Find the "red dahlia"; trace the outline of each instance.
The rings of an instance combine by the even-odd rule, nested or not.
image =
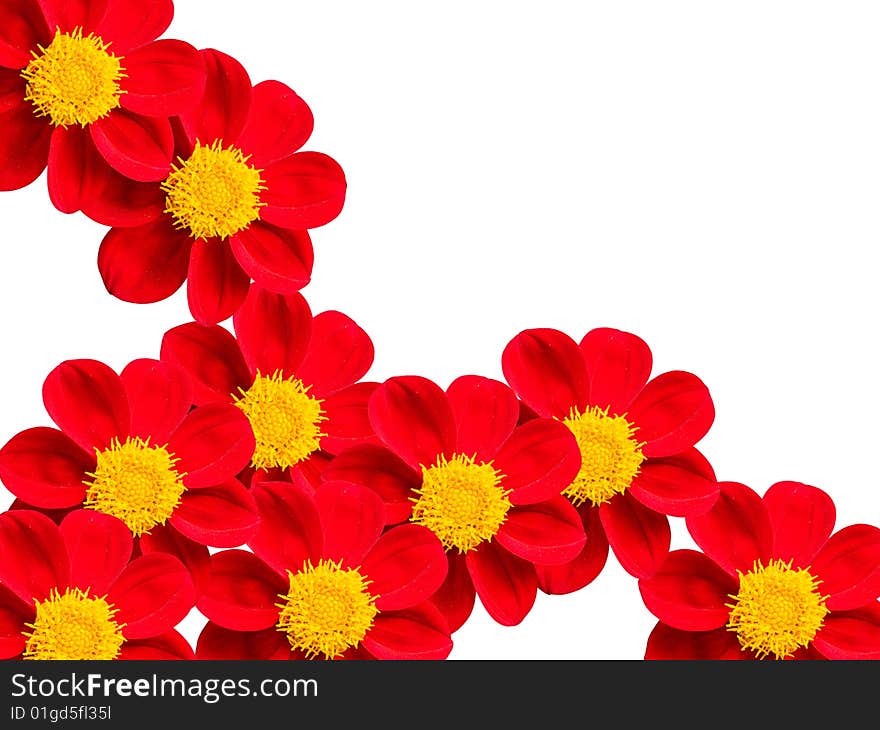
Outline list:
[[[250,466],[259,480],[278,480],[286,473],[294,480],[319,481],[317,476],[329,457],[348,446],[373,438],[367,415],[367,402],[375,383],[357,382],[372,365],[374,350],[369,337],[355,322],[340,312],[328,311],[313,317],[305,299],[300,294],[284,295],[271,293],[256,285],[251,288],[241,308],[236,312],[233,322],[237,339],[222,327],[190,323],[173,328],[164,336],[161,353],[162,360],[179,367],[191,377],[195,404],[233,403],[247,416],[257,440]]]
[[[369,420],[384,446],[366,444],[340,453],[324,470],[323,478],[351,481],[371,487],[384,497],[389,525],[407,520],[433,530],[446,549],[449,565],[447,581],[434,599],[455,631],[469,616],[477,594],[489,614],[502,625],[516,625],[529,613],[537,593],[536,565],[558,564],[573,559],[583,548],[585,537],[577,511],[559,493],[576,476],[580,460],[574,437],[562,424],[542,417],[517,427],[521,404],[506,384],[478,376],[461,376],[445,391],[421,376],[394,377],[377,388],[369,402]]]
[[[169,26],[173,13],[172,0],[157,0],[147,3],[130,0],[4,0],[0,13],[0,190],[17,189],[34,181],[48,164],[48,189],[54,205],[65,213],[81,209],[95,219],[133,222],[131,216],[115,212],[136,202],[141,206],[150,196],[148,182],[164,180],[170,169],[174,146],[170,116],[180,114],[198,102],[205,84],[205,65],[195,48],[179,40],[154,40]]]
[[[453,646],[444,617],[428,600],[447,576],[442,544],[426,529],[415,525],[400,526],[383,533],[385,517],[382,501],[373,491],[351,483],[329,482],[315,492],[303,485],[266,482],[253,489],[261,515],[261,527],[250,543],[253,553],[236,549],[213,555],[211,579],[197,606],[210,620],[198,640],[197,659],[444,659]]]
[[[653,577],[639,581],[645,605],[660,620],[647,642],[646,659],[824,659],[880,659],[880,529],[864,524],[850,525],[833,534],[836,508],[828,495],[820,489],[792,481],[774,484],[761,499],[752,489],[738,483],[721,483],[721,497],[708,513],[687,519],[688,531],[703,551],[679,550],[670,554]]]
[[[252,87],[247,73],[237,61],[215,50],[202,52],[208,77],[204,98],[198,106],[180,116],[176,153],[179,160],[160,184],[154,185],[153,198],[160,203],[142,212],[145,224],[134,227],[117,227],[108,232],[100,248],[98,264],[107,289],[122,300],[140,303],[153,302],[169,297],[187,280],[189,305],[195,320],[212,325],[230,316],[244,300],[251,279],[269,290],[287,294],[300,290],[310,279],[314,253],[307,230],[325,224],[340,214],[347,184],[341,167],[328,156],[315,152],[297,152],[313,131],[313,116],[306,103],[284,84],[269,80]],[[128,226],[132,223],[100,220],[110,225]]]
[[[0,659],[17,658],[42,660],[193,659],[189,643],[172,628],[194,607],[195,591],[185,566],[170,554],[154,553],[130,560],[133,546],[131,532],[120,520],[98,512],[74,510],[57,526],[47,516],[35,511],[19,510],[0,514]]]
[[[630,333],[604,328],[588,332],[579,345],[566,335],[554,329],[535,329],[522,332],[505,347],[502,362],[506,378],[525,405],[538,415],[559,420],[575,435],[581,456],[581,469],[563,492],[577,508],[588,537],[584,550],[570,564],[539,568],[540,587],[547,593],[568,593],[587,585],[598,575],[606,562],[609,542],[622,567],[638,579],[651,575],[669,552],[670,528],[666,515],[685,516],[709,509],[719,493],[711,466],[694,446],[707,432],[714,419],[714,407],[707,388],[694,374],[678,371],[664,373],[649,381],[653,357],[645,342]]]

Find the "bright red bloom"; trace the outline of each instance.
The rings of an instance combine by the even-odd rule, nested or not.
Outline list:
[[[271,293],[254,284],[233,319],[236,338],[220,325],[204,326],[192,322],[167,331],[161,347],[161,360],[178,366],[190,376],[195,404],[234,403],[247,415],[257,440],[251,464],[256,480],[277,481],[287,474],[294,481],[303,479],[317,485],[321,470],[330,457],[346,447],[375,439],[367,417],[367,401],[377,384],[357,381],[370,369],[375,351],[368,335],[346,315],[331,310],[314,316],[301,294],[284,295]]]
[[[427,600],[442,584],[447,572],[442,544],[425,528],[414,525],[399,526],[384,533],[385,517],[382,499],[366,487],[340,482],[324,483],[316,492],[303,485],[266,482],[253,489],[261,514],[261,526],[250,543],[253,553],[232,549],[212,556],[212,578],[197,606],[210,620],[199,638],[196,655],[200,659],[307,659],[314,658],[371,659],[445,659],[452,647],[448,626],[439,611]]]
[[[574,433],[581,451],[582,469],[564,491],[578,509],[588,537],[584,550],[569,564],[538,569],[540,586],[547,593],[570,593],[588,584],[600,573],[606,561],[609,543],[623,568],[638,579],[652,574],[670,551],[670,527],[666,515],[685,516],[707,510],[719,495],[712,467],[693,446],[706,434],[714,419],[714,408],[708,389],[694,374],[678,371],[664,373],[649,381],[653,358],[646,343],[630,333],[604,328],[588,332],[579,345],[566,335],[554,329],[535,329],[522,332],[505,347],[502,363],[506,378],[525,405],[538,415],[561,420]]]
[[[205,85],[205,66],[195,47],[176,39],[155,40],[169,26],[173,13],[172,0],[5,0],[0,15],[0,190],[18,189],[34,181],[48,164],[48,188],[53,204],[62,212],[81,210],[98,220],[132,224],[143,220],[140,213],[125,212],[133,207],[159,214],[161,203],[144,183],[165,179],[171,167],[174,143],[170,118],[197,104]]]
[[[340,453],[325,469],[322,477],[359,483],[371,487],[384,498],[389,525],[408,520],[429,527],[446,546],[450,576],[434,600],[446,616],[453,631],[458,629],[472,612],[476,593],[490,615],[502,625],[516,625],[527,615],[536,598],[537,576],[535,565],[557,564],[572,560],[583,548],[585,537],[577,512],[559,493],[576,476],[580,461],[576,443],[569,430],[551,419],[537,419],[517,427],[521,407],[512,391],[505,384],[478,376],[461,376],[445,391],[424,377],[394,377],[377,388],[369,402],[369,422],[385,446],[363,445]]]
[[[245,416],[230,404],[215,404],[191,410],[192,398],[189,381],[178,368],[158,361],[145,359],[132,362],[118,375],[104,364],[89,359],[63,362],[46,378],[42,393],[47,412],[60,429],[36,427],[17,434],[0,451],[0,480],[25,504],[49,510],[83,507],[120,518],[137,537],[141,552],[169,552],[181,558],[200,582],[207,562],[207,545],[226,547],[242,545],[255,530],[258,519],[256,506],[248,490],[235,477],[251,458],[255,441]]]
[[[820,489],[795,482],[781,482],[772,486],[762,499],[751,489],[739,483],[721,483],[721,496],[709,512],[687,519],[688,530],[704,553],[688,550],[672,551],[652,578],[640,580],[639,587],[646,606],[660,620],[647,642],[646,659],[748,659],[775,658],[880,659],[880,529],[864,524],[851,525],[832,534],[836,518],[833,500]]]
[[[228,318],[244,300],[251,279],[268,290],[286,294],[296,292],[310,281],[314,253],[307,230],[327,223],[341,212],[346,186],[343,170],[330,157],[316,152],[297,152],[313,131],[313,116],[306,103],[284,84],[268,80],[253,87],[244,68],[235,60],[213,49],[201,51],[209,74],[204,99],[197,107],[180,116],[177,144],[178,163],[155,189],[166,205],[139,227],[117,227],[108,232],[99,251],[98,264],[107,289],[122,300],[140,303],[153,302],[169,297],[187,280],[189,305],[194,319],[203,324],[213,324]]]
[[[131,560],[133,545],[130,530],[116,518],[86,509],[70,512],[58,526],[40,512],[21,510],[0,514],[0,655],[0,659],[16,658],[49,659],[193,659],[193,652],[184,638],[173,629],[195,605],[195,590],[185,566],[173,556],[160,553],[145,555]]]

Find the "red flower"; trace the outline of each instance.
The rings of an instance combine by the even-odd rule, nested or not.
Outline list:
[[[257,479],[278,481],[287,472],[293,481],[303,479],[315,485],[330,454],[373,438],[367,415],[367,400],[377,384],[358,381],[372,365],[374,350],[368,335],[348,317],[332,310],[313,317],[305,299],[299,294],[283,295],[271,293],[256,285],[251,288],[242,307],[236,312],[233,322],[237,339],[222,327],[190,323],[173,328],[163,337],[161,360],[179,367],[191,377],[195,404],[234,403],[247,415],[257,441],[251,464]]]
[[[22,510],[0,514],[0,659],[193,659],[193,652],[184,638],[173,629],[194,606],[194,588],[186,568],[173,556],[159,553],[140,556],[129,562],[133,548],[131,532],[117,518],[87,510],[77,510],[66,516],[59,527],[42,513]]]
[[[610,545],[623,568],[638,579],[653,573],[670,550],[670,528],[666,515],[685,516],[708,509],[717,497],[718,489],[711,466],[693,446],[705,435],[714,419],[714,407],[706,386],[693,374],[677,371],[664,373],[649,381],[652,364],[651,350],[640,338],[626,332],[604,328],[590,331],[578,345],[564,333],[549,328],[522,331],[505,348],[502,363],[506,378],[526,406],[539,415],[560,420],[574,433],[581,451],[582,469],[563,492],[577,507],[588,537],[584,550],[569,564],[538,569],[541,589],[548,593],[570,593],[590,583],[602,571]]]
[[[210,325],[228,318],[244,300],[251,279],[269,290],[290,295],[309,283],[314,255],[307,230],[327,223],[341,212],[346,186],[343,170],[330,157],[316,152],[297,152],[311,134],[314,117],[305,102],[286,86],[276,81],[265,81],[252,88],[248,74],[238,62],[214,49],[201,52],[209,74],[205,95],[199,106],[181,116],[177,145],[178,162],[154,192],[165,200],[164,213],[160,210],[137,228],[117,227],[108,232],[100,248],[98,263],[107,290],[121,299],[139,303],[154,302],[172,295],[187,279],[189,307],[195,320]],[[107,224],[125,226],[131,223],[100,220]]]
[[[161,201],[145,183],[165,179],[170,169],[174,144],[170,118],[197,104],[205,85],[205,65],[195,48],[179,40],[154,40],[169,26],[173,13],[172,0],[155,0],[149,3],[128,0],[7,0],[0,11],[0,84],[3,90],[0,112],[0,190],[18,189],[34,181],[48,164],[48,189],[53,203],[62,213],[82,210],[96,219],[131,224],[144,218],[126,211],[134,205],[155,215],[161,211]]]
[[[523,620],[535,601],[537,584],[536,565],[558,564],[573,559],[582,549],[585,538],[577,512],[559,493],[577,474],[580,459],[575,441],[568,429],[549,419],[537,419],[518,427],[520,406],[513,392],[503,383],[477,376],[461,376],[444,391],[425,378],[410,376],[390,379],[376,389],[369,402],[369,421],[386,447],[366,444],[340,453],[324,470],[323,477],[368,485],[384,497],[389,525],[409,519],[434,531],[447,550],[450,576],[434,600],[448,618],[451,630],[457,630],[469,616],[477,593],[489,614],[502,625],[514,625]]]
[[[243,544],[255,529],[258,517],[252,495],[234,477],[250,460],[255,442],[246,418],[232,405],[216,404],[191,410],[192,397],[188,380],[178,368],[153,360],[135,360],[118,375],[104,364],[89,359],[63,362],[46,379],[42,395],[48,413],[61,430],[39,427],[18,433],[0,451],[0,480],[25,504],[48,510],[84,507],[119,518],[138,539],[139,549],[145,553],[160,551],[175,554],[187,564],[197,582],[203,578],[208,546],[227,547]]]
[[[444,618],[428,600],[446,576],[446,563],[441,543],[425,528],[409,524],[383,532],[385,517],[382,501],[373,491],[357,485],[331,481],[314,492],[305,486],[282,483],[264,483],[253,489],[261,513],[261,526],[250,544],[254,553],[238,550],[225,551],[212,556],[212,578],[197,606],[210,620],[199,638],[196,655],[200,659],[308,659],[313,658],[444,659],[453,647]]]
[[[795,482],[781,482],[772,486],[762,499],[746,485],[722,482],[720,498],[709,512],[687,519],[688,531],[703,551],[679,550],[672,552],[652,578],[641,580],[639,586],[646,606],[660,620],[647,642],[646,659],[748,659],[777,658],[880,659],[880,529],[863,524],[847,526],[832,535],[836,510],[830,497],[820,489]]]

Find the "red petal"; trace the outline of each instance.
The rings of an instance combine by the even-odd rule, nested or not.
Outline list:
[[[33,182],[45,169],[49,153],[52,128],[44,118],[36,117],[33,112],[33,107],[22,99],[18,105],[0,112],[0,191],[16,190]]]
[[[195,590],[189,573],[184,565],[170,554],[153,553],[135,559],[127,567],[108,593],[108,601],[118,609],[117,621],[126,625],[121,630],[126,639],[143,639],[166,633],[179,623],[193,607],[195,602]]]
[[[562,565],[536,566],[539,586],[543,592],[550,594],[568,594],[583,588],[594,580],[602,570],[607,560],[609,545],[602,527],[598,508],[583,506],[578,510],[586,537],[586,544],[579,554],[571,561]]]
[[[742,651],[734,633],[722,628],[704,632],[683,631],[667,626],[660,621],[649,636],[645,656],[645,660],[707,660],[730,659],[748,659],[749,655]]]
[[[581,409],[588,404],[588,379],[583,357],[576,343],[565,334],[553,329],[530,329],[522,332],[510,341],[503,352],[502,365],[505,377],[522,400],[541,416],[552,416],[560,418],[568,416],[572,406]]]
[[[103,182],[90,172],[94,166],[92,158],[98,156],[91,141],[88,130],[81,127],[56,127],[51,136],[48,161],[47,185],[50,198],[57,210],[64,213],[72,213],[81,209],[84,200],[96,197],[96,191],[102,187]]]
[[[639,472],[632,483],[630,492],[636,499],[649,508],[661,513],[681,517],[705,512],[715,503],[719,494],[719,488],[712,468],[702,454],[693,447],[677,455],[663,458],[649,459],[643,463]]]
[[[119,659],[124,660],[194,660],[194,652],[184,637],[176,631],[172,630],[163,634],[145,639],[125,642],[121,647]]]
[[[496,467],[505,477],[502,483],[505,489],[513,490],[508,498],[515,505],[533,504],[559,495],[576,477],[581,465],[581,456],[575,439],[570,430],[558,421],[540,418],[519,426],[497,455],[494,461]]]
[[[511,626],[519,624],[527,615],[535,601],[537,590],[537,578],[534,565],[509,553],[495,542],[483,542],[477,549],[465,553],[466,563],[477,594],[486,610],[493,619],[503,625]]]
[[[97,29],[105,15],[110,2],[106,0],[37,0],[46,22],[47,27],[51,29],[59,29],[63,32],[71,31],[78,26],[86,34]]]
[[[807,567],[832,533],[836,517],[836,511],[832,499],[823,491],[818,488],[795,482],[780,482],[770,487],[763,497],[773,531],[773,556],[787,561],[793,559],[795,566]]]
[[[371,581],[369,589],[376,598],[375,606],[381,611],[394,611],[409,608],[430,598],[444,582],[448,569],[446,554],[440,542],[432,532],[419,525],[408,524],[392,528],[381,537],[363,561],[363,572]]]
[[[111,49],[115,54],[126,53],[131,49],[137,48],[159,37],[169,26],[173,16],[173,0],[114,0],[109,2],[105,13],[98,26],[98,35],[104,40],[112,43]],[[130,58],[126,54],[126,61]]]
[[[279,81],[267,80],[254,86],[249,118],[239,139],[239,145],[244,152],[253,156],[254,163],[261,168],[290,155],[305,144],[312,132],[314,124],[313,115],[307,104],[291,89]]]
[[[114,517],[92,510],[81,509],[71,512],[62,520],[60,527],[70,562],[71,585],[90,592],[94,596],[105,596],[131,558],[133,543],[131,532],[123,522]]]
[[[254,553],[281,575],[288,570],[299,571],[308,559],[316,563],[322,553],[323,539],[322,527],[315,499],[308,489],[300,485],[282,482],[265,482],[253,487],[253,493],[261,519],[257,534],[248,542]]]
[[[193,322],[170,329],[163,337],[161,348],[161,357],[163,361],[179,367],[187,373],[193,386],[193,398],[196,405],[214,402],[227,402],[234,396],[238,396],[252,384],[253,378],[245,362],[235,338],[225,329],[219,325],[205,326]]]
[[[211,557],[211,577],[204,594],[198,599],[198,609],[212,621],[225,628],[240,631],[257,631],[272,627],[277,623],[279,610],[275,604],[288,588],[288,582],[253,554],[242,550],[227,550]]]
[[[64,434],[54,429],[40,427],[26,430],[13,437],[0,451],[0,478],[9,491],[30,505],[46,509],[70,507],[81,503],[85,497],[85,488],[83,482],[86,473],[93,471],[95,467],[95,459],[82,450]]]
[[[82,212],[94,221],[107,226],[134,227],[144,225],[156,220],[163,214],[165,206],[165,194],[158,184],[137,182],[125,177],[112,168],[97,151],[89,138],[86,147],[88,154],[85,173],[89,183],[84,189],[79,201]],[[52,173],[50,162],[50,178]]]
[[[173,228],[168,218],[163,216],[150,223],[134,228],[113,228],[104,236],[98,255],[98,266],[104,283],[109,293],[124,301],[136,303],[150,303],[162,300],[172,295],[181,285],[186,278],[190,255],[191,239],[184,233]]]
[[[668,520],[665,516],[647,508],[625,493],[600,506],[599,512],[605,534],[614,553],[623,568],[636,578],[647,578],[655,572],[668,554],[671,540],[671,533]]]
[[[174,139],[170,123],[166,117],[147,117],[118,108],[89,126],[93,142],[106,161],[121,174],[134,180],[144,182],[156,182],[164,180],[170,172],[174,148]]]
[[[674,455],[691,447],[707,433],[714,419],[714,406],[707,388],[695,375],[680,371],[673,371],[662,374],[650,381],[637,397],[629,410],[627,419],[638,427],[637,438],[647,443],[641,450],[646,457],[661,457]]]
[[[187,295],[189,307],[194,319],[202,324],[215,324],[228,318],[240,307],[247,294],[250,283],[249,276],[240,268],[227,242],[197,240],[193,242],[189,263]]]
[[[639,589],[646,607],[665,624],[684,631],[709,631],[726,625],[730,609],[725,605],[738,590],[738,583],[702,553],[690,550],[678,550],[671,553],[653,576],[639,581]]]
[[[183,481],[188,488],[198,488],[212,486],[225,482],[246,467],[252,458],[255,442],[249,422],[242,412],[233,405],[216,403],[198,407],[190,413],[169,440],[169,450],[179,458],[178,471],[185,473]]]
[[[323,532],[323,545],[322,556],[356,567],[362,563],[365,556],[375,544],[382,532],[385,522],[384,508],[380,496],[364,486],[342,482],[327,482],[316,491],[315,500]]]
[[[186,492],[170,520],[171,525],[187,537],[198,543],[222,548],[239,546],[248,541],[254,534],[259,522],[256,505],[250,492],[238,480],[232,479],[216,486]]]
[[[64,589],[68,585],[70,573],[69,560],[60,530],[47,516],[31,510],[16,510],[0,514],[0,553],[4,558],[0,563],[0,582],[28,606],[45,599],[53,589]]]
[[[210,569],[208,548],[189,539],[175,529],[168,525],[155,525],[149,533],[142,534],[137,543],[143,555],[158,552],[171,554],[183,563],[187,568],[197,589],[197,593],[201,594],[209,577]]]
[[[365,444],[343,451],[332,460],[323,471],[322,478],[326,480],[337,480],[360,484],[370,487],[382,497],[385,507],[385,517],[387,524],[396,524],[408,520],[411,514],[413,490],[421,485],[421,477],[393,453],[384,447]]]
[[[706,554],[731,575],[735,576],[738,570],[745,573],[751,569],[756,560],[761,560],[766,565],[772,554],[772,531],[767,511],[758,495],[746,485],[730,482],[719,483],[720,494],[713,508],[705,513],[687,518],[687,529],[695,541]]]
[[[880,659],[880,604],[875,602],[866,606],[846,612],[833,612],[825,618],[824,624],[812,642],[812,646],[828,659],[841,660],[861,660],[866,659],[875,660]]]
[[[519,418],[519,402],[513,392],[507,385],[491,379],[473,375],[468,375],[457,378],[446,391],[454,414],[458,432],[456,452],[475,457],[478,461],[489,462],[513,432]]]
[[[474,606],[476,593],[469,573],[464,555],[451,552],[447,554],[448,564],[448,571],[446,579],[443,584],[434,595],[431,600],[444,616],[448,623],[450,632],[455,632],[465,623],[471,614]]]
[[[56,367],[45,380],[43,387],[43,401],[49,415],[62,431],[88,452],[108,447],[114,438],[124,439],[130,432],[130,415],[126,394],[120,377],[106,365],[94,360],[69,360]]]
[[[277,227],[255,220],[248,227],[231,237],[230,246],[239,264],[255,282],[269,290],[283,294],[292,294],[299,291],[309,283],[313,267],[314,255],[311,240],[306,230],[295,231]]]
[[[201,50],[206,72],[206,83],[203,97],[198,104],[179,116],[190,143],[194,144],[197,140],[207,146],[217,140],[222,140],[225,146],[236,143],[248,117],[251,101],[251,83],[245,68],[232,57],[213,49]]]
[[[368,405],[369,418],[377,436],[410,466],[420,472],[422,465],[429,466],[435,463],[439,454],[451,454],[455,444],[456,428],[452,409],[444,392],[433,382],[418,376],[403,376],[389,379],[375,390]]]
[[[325,398],[321,406],[327,420],[321,425],[325,435],[321,440],[321,448],[333,455],[361,443],[377,441],[369,421],[368,412],[368,402],[378,383],[360,382],[343,389]]]
[[[400,611],[381,613],[376,618],[374,624],[362,642],[363,647],[378,659],[415,660],[435,660],[446,659],[452,648],[452,642],[446,622],[439,610],[430,603],[423,604]]]
[[[40,44],[45,45],[50,36],[39,6],[31,0],[8,0],[0,6],[0,66],[10,69],[22,69],[32,61],[32,52]]]
[[[240,348],[251,371],[269,375],[280,369],[286,378],[295,375],[307,349],[312,330],[312,315],[306,300],[299,294],[284,295],[272,293],[255,284],[250,289],[242,305],[235,314],[233,321]]]
[[[547,565],[558,565],[576,558],[585,546],[585,535],[581,519],[577,511],[568,500],[560,496],[536,504],[514,507],[508,514],[506,520],[495,537],[500,545],[515,555],[536,564]]]
[[[192,388],[184,372],[174,365],[150,359],[138,359],[126,366],[121,374],[131,412],[131,434],[158,445],[166,443],[170,435],[181,423],[192,405]]]
[[[598,328],[587,333],[580,344],[589,379],[590,403],[602,407],[608,407],[612,413],[623,414],[648,381],[652,366],[652,354],[647,344],[640,338],[630,333],[610,328]]]
[[[339,215],[343,207],[346,193],[346,182],[344,172],[337,162],[327,155],[316,152],[300,152],[270,165],[262,172],[266,188],[261,198],[265,205],[261,210],[261,216],[266,222],[279,226],[296,230],[316,228],[330,222]]]
[[[325,311],[313,317],[310,343],[304,358],[298,369],[298,375],[303,382],[313,386],[315,394],[322,397],[336,392],[356,382],[365,375],[373,363],[374,353],[373,344],[366,332],[349,317],[337,311]]]
[[[171,39],[165,39],[153,42],[125,56],[126,75],[121,84],[123,92],[120,101],[122,107],[133,113],[156,117],[176,115],[192,107],[202,96],[205,84],[205,69],[203,60],[197,49],[185,42]]]
[[[0,659],[16,658],[24,652],[26,641],[24,635],[27,623],[32,623],[34,618],[33,603],[29,606],[17,598],[12,592],[0,585]]]
[[[226,629],[212,622],[207,622],[198,639],[196,654],[197,660],[286,660],[291,658],[290,646],[283,634],[274,627],[255,632],[245,632]]]
[[[830,595],[825,604],[831,611],[844,611],[858,608],[877,599],[880,594],[880,528],[863,524],[857,524],[843,528],[832,536],[817,554],[809,572],[821,580],[820,589],[823,594]]]

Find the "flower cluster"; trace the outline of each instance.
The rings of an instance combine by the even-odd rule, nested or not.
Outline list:
[[[570,594],[593,582],[612,551],[659,622],[647,641],[647,659],[880,659],[880,528],[860,523],[835,530],[835,504],[817,487],[791,482],[775,483],[762,497],[745,485],[719,480],[698,445],[714,423],[715,407],[704,381],[684,370],[654,374],[651,351],[640,337],[613,328],[592,329],[578,342],[554,328],[523,330],[499,354],[499,379],[463,374],[445,388],[421,376],[403,375],[378,383],[364,380],[373,364],[373,342],[357,323],[337,310],[314,314],[300,291],[311,279],[313,253],[309,230],[331,222],[342,210],[347,185],[340,165],[321,152],[303,151],[315,122],[305,101],[275,79],[253,84],[242,64],[221,52],[162,37],[173,16],[172,0],[5,0],[0,11],[0,190],[30,185],[46,167],[49,198],[60,212],[80,212],[109,229],[97,249],[99,271],[109,293],[131,303],[159,302],[186,283],[191,320],[167,330],[156,358],[135,359],[119,372],[96,360],[66,360],[48,374],[41,395],[52,426],[17,432],[0,450],[0,480],[16,500],[0,518],[0,659],[445,659],[477,601],[498,624],[515,627],[530,613],[538,594]],[[208,619],[194,647],[175,628],[195,609]],[[670,518],[682,519],[698,550],[672,549]]]

